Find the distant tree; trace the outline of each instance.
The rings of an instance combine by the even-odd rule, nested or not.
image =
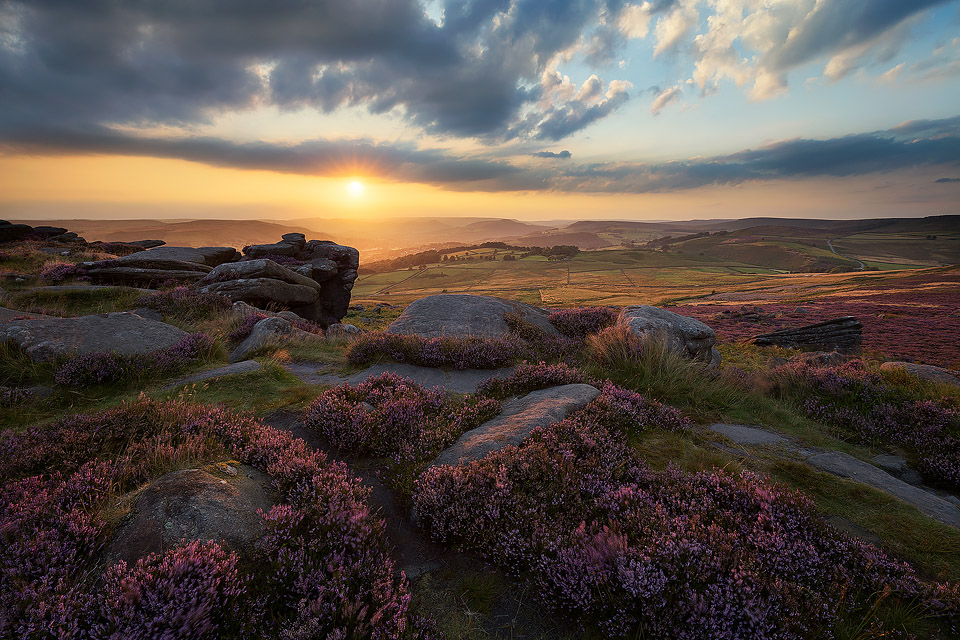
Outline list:
[[[503,261],[516,261],[516,257],[512,254],[507,254],[503,256]]]

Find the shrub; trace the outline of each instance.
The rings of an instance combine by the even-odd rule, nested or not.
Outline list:
[[[732,476],[719,471],[692,474],[673,469],[659,473],[648,469],[621,436],[602,425],[607,407],[596,406],[550,427],[538,429],[519,447],[509,447],[467,465],[429,468],[416,483],[414,511],[436,540],[477,552],[510,571],[528,576],[537,592],[552,606],[598,626],[609,637],[706,638],[782,638],[835,637],[832,630],[845,619],[862,620],[884,592],[889,603],[922,601],[927,611],[956,615],[956,601],[946,600],[956,589],[948,585],[925,585],[907,566],[891,560],[873,546],[845,537],[827,525],[804,495],[779,488],[750,473]]]
[[[54,263],[48,264],[41,268],[39,274],[42,279],[52,282],[62,282],[67,280],[83,278],[87,273],[86,269],[76,264],[64,263]]]
[[[409,380],[392,373],[386,373],[367,379],[355,388],[343,384],[321,393],[308,409],[306,423],[334,445],[351,453],[389,457],[395,466],[419,467],[433,459],[464,432],[495,416],[500,410],[500,403],[489,398],[471,398],[461,401],[450,400],[442,390],[428,390]]]
[[[868,444],[894,443],[912,448],[918,456],[918,469],[929,481],[951,489],[960,489],[960,411],[947,399],[937,401],[918,399],[903,389],[888,384],[881,375],[869,369],[862,360],[852,360],[836,367],[817,367],[802,363],[794,363],[777,368],[773,376],[773,393],[792,398],[797,402],[802,413],[817,421],[840,429],[843,435],[851,435]]]
[[[198,292],[186,287],[181,286],[168,291],[162,291],[144,296],[136,304],[154,309],[164,314],[181,318],[187,321],[196,321],[210,318],[218,313],[230,310],[232,306],[230,299],[219,294]]]
[[[616,311],[607,307],[581,307],[577,308],[559,310],[550,314],[548,320],[563,334],[571,338],[582,340],[588,336],[596,333],[614,324],[618,315]]]
[[[360,335],[347,350],[347,361],[354,365],[365,365],[385,359],[424,366],[435,367],[447,366],[457,369],[475,368],[488,369],[503,367],[519,358],[524,347],[520,340],[512,337],[491,339],[442,337],[438,338],[425,338],[414,335],[401,335],[373,332]]]
[[[367,492],[342,464],[328,462],[324,454],[309,450],[302,440],[223,409],[144,400],[96,414],[72,416],[54,424],[0,435],[0,531],[5,547],[0,559],[0,637],[337,637],[420,638],[425,628],[410,616],[405,579],[396,577],[385,542],[382,522],[373,517],[365,503]],[[242,565],[213,544],[190,543],[141,561],[131,569],[121,565],[97,570],[96,559],[110,533],[99,513],[116,496],[150,481],[187,453],[198,459],[230,457],[269,473],[281,501],[263,516],[266,532],[250,562]]]
[[[476,386],[476,393],[501,400],[511,396],[523,395],[532,391],[565,384],[584,383],[600,386],[598,382],[591,379],[578,370],[564,363],[549,364],[541,362],[536,364],[525,363],[520,364],[509,376],[489,378]]]
[[[81,387],[91,385],[122,384],[142,380],[153,377],[161,377],[178,373],[196,361],[209,356],[215,344],[211,337],[201,332],[197,332],[186,336],[172,346],[144,354],[123,354],[115,352],[94,352],[69,358],[57,368],[54,378],[57,384],[73,387]]]

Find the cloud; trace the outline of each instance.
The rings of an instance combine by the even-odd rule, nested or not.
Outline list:
[[[717,185],[735,185],[750,181],[788,180],[823,177],[841,178],[928,167],[960,166],[960,117],[941,120],[907,122],[892,129],[823,140],[798,139],[784,141],[728,155],[660,163],[610,163],[579,165],[568,169],[551,179],[552,188],[570,191],[623,193],[668,192]]]
[[[936,183],[960,183],[960,178],[948,178],[944,177],[946,178],[940,178],[933,181]]]
[[[63,2],[59,0],[5,0],[0,8],[0,135],[25,128],[94,127],[108,124],[189,126],[207,123],[219,113],[272,105],[286,109],[313,108],[328,113],[344,107],[365,108],[376,114],[391,112],[428,132],[496,141],[521,130],[536,137],[538,132],[517,127],[541,102],[541,89],[537,84],[543,72],[581,45],[586,32],[618,21],[621,3],[610,0],[477,0],[447,3],[441,25],[426,15],[419,0],[354,0],[350,2],[286,0],[193,0],[189,2]],[[593,109],[594,117],[570,117],[566,126],[550,129],[571,133],[613,110]],[[623,43],[615,38],[606,44],[607,56]]]
[[[507,134],[507,139],[528,137],[540,140],[560,140],[611,114],[629,99],[629,89],[633,86],[628,82],[616,80],[610,82],[604,92],[602,81],[595,74],[587,79],[579,89],[566,77],[562,77],[556,72],[545,72],[542,79],[540,110],[531,113],[510,128]]]
[[[561,159],[565,160],[571,158],[572,154],[569,150],[563,150],[559,152],[546,151],[542,151],[531,154],[534,157],[540,158],[555,159]]]
[[[515,166],[505,161],[455,156],[439,150],[420,150],[410,147],[374,143],[368,140],[309,140],[287,145],[262,142],[238,143],[215,138],[198,137],[184,138],[135,137],[108,130],[79,132],[64,130],[59,135],[37,140],[28,136],[0,143],[0,152],[41,155],[86,154],[115,154],[179,159],[218,167],[320,176],[335,176],[361,169],[366,173],[390,180],[434,185],[451,190],[490,191],[541,190],[548,187],[544,174]]]
[[[666,106],[678,100],[682,97],[683,91],[680,86],[675,86],[658,92],[651,106],[650,110],[654,115],[658,115]]]
[[[707,28],[693,38],[694,62],[693,78],[701,89],[716,86],[726,77],[740,86],[748,86],[751,99],[764,100],[781,95],[787,91],[787,76],[790,71],[810,62],[825,60],[823,76],[830,81],[837,81],[867,65],[889,61],[898,51],[908,36],[912,21],[924,11],[952,0],[798,0],[791,2],[743,2],[739,0],[716,0],[711,3],[714,12],[706,21]]]

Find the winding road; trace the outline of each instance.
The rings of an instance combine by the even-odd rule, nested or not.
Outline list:
[[[827,239],[828,246],[832,253],[841,257],[856,261],[859,265],[859,270],[865,270],[866,268],[865,263],[856,258],[852,258],[839,254],[834,248],[832,244],[832,239]]]

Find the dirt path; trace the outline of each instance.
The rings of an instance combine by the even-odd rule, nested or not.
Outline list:
[[[852,260],[856,261],[859,265],[859,270],[867,269],[865,263],[856,258],[841,255],[833,247],[831,239],[827,239],[827,243],[830,251],[836,255]]]
[[[393,492],[383,483],[372,460],[343,455],[304,425],[302,413],[282,410],[267,417],[264,423],[302,439],[311,447],[326,454],[329,459],[346,463],[365,486],[371,489],[369,503],[373,512],[384,520],[392,555],[397,567],[403,570],[411,582],[411,591],[423,601],[426,614],[437,608],[436,618],[453,613],[458,619],[456,626],[458,630],[468,627],[462,637],[559,640],[567,638],[575,626],[553,615],[536,602],[530,586],[508,579],[498,570],[482,560],[468,554],[459,553],[433,542],[426,533],[412,524],[409,507],[400,503]],[[476,588],[470,580],[493,581],[497,586],[485,611],[472,611],[470,592]],[[464,624],[459,618],[469,621]]]

